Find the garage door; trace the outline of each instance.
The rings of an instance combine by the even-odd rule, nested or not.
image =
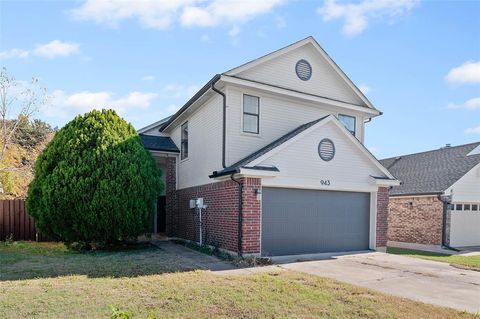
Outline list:
[[[262,256],[273,256],[331,252],[365,250],[369,249],[370,193],[324,191],[280,188],[271,188],[263,187],[262,192]]]

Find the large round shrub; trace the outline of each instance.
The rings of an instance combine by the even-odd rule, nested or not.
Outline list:
[[[145,150],[135,129],[112,110],[94,111],[78,116],[57,132],[52,140],[37,160],[35,168],[35,177],[29,187],[27,202],[27,208],[30,215],[35,219],[40,232],[51,238],[69,243],[73,242],[111,244],[117,241],[133,238],[145,232],[150,223],[155,203],[163,188],[160,174],[151,155]]]

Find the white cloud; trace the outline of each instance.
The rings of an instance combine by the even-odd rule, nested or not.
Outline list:
[[[281,16],[277,16],[275,20],[276,26],[278,29],[282,29],[286,27],[287,25],[287,23],[285,17]]]
[[[177,99],[182,98],[189,98],[193,96],[199,89],[200,87],[197,85],[188,85],[174,84],[170,84],[163,88],[163,94],[161,94],[165,97]]]
[[[201,42],[207,43],[211,42],[210,36],[207,34],[203,34],[200,38]]]
[[[359,90],[364,94],[366,94],[371,91],[371,87],[367,86],[369,85],[364,84],[360,84],[358,87]]]
[[[455,68],[451,69],[446,77],[446,80],[451,83],[480,83],[480,61],[474,62],[476,61],[468,61]]]
[[[185,6],[192,5],[199,2],[201,0],[178,0],[174,1],[170,0],[139,0],[135,1],[113,0],[88,0],[72,11],[73,17],[79,20],[91,20],[100,24],[104,24],[115,27],[123,20],[137,18],[144,27],[159,29],[164,29],[171,25],[175,17]]]
[[[229,33],[228,33],[230,37],[234,37],[238,35],[239,34],[241,30],[240,29],[236,24],[235,26],[234,26],[230,29]]]
[[[27,50],[19,49],[14,48],[9,50],[3,51],[0,52],[0,60],[4,60],[14,58],[24,58],[28,57],[30,53]]]
[[[75,19],[80,20],[93,21],[100,24],[104,24],[113,27],[117,27],[120,22],[129,19],[138,19],[141,25],[147,28],[165,29],[176,23],[189,27],[197,26],[200,27],[210,27],[223,24],[237,25],[248,21],[259,15],[267,13],[286,0],[232,0],[228,1],[220,0],[155,0],[157,1],[147,0],[126,1],[122,0],[87,0],[78,7],[72,10],[72,15]]]
[[[146,75],[142,77],[142,80],[145,81],[152,81],[156,78],[152,75]]]
[[[478,127],[469,128],[465,130],[465,133],[468,134],[479,134],[480,136],[480,126],[476,126]]]
[[[65,57],[74,54],[78,53],[80,45],[78,43],[70,42],[63,42],[59,40],[54,40],[48,43],[37,45],[33,52],[34,55],[50,59],[58,57]]]
[[[450,103],[448,106],[448,108],[453,109],[466,109],[471,110],[480,109],[480,97],[476,97],[468,100],[462,104],[458,104]]]
[[[114,98],[114,94],[104,91],[96,92],[84,91],[68,95],[65,91],[59,90],[55,90],[52,94],[52,98],[49,104],[42,107],[41,112],[48,117],[56,117],[63,118],[72,117],[78,114],[82,114],[93,109],[114,109],[120,114],[124,114],[130,109],[145,110],[150,106],[152,100],[158,97],[159,94],[134,91],[125,96],[118,98]]]
[[[13,49],[5,51],[0,52],[0,60],[4,59],[17,58],[25,58],[31,55],[51,59],[58,57],[64,57],[72,55],[80,52],[80,46],[78,43],[70,42],[63,42],[59,40],[54,40],[50,42],[45,44],[39,44],[32,51],[21,49]]]
[[[246,22],[252,19],[256,16],[270,12],[275,7],[286,1],[283,0],[264,0],[260,1],[256,0],[233,0],[231,1],[217,0],[204,2],[200,2],[195,6],[189,6],[185,8],[181,16],[181,24],[185,26],[214,26],[222,23],[237,24]]]
[[[346,34],[351,36],[359,34],[365,30],[372,19],[380,19],[386,17],[392,18],[398,16],[408,13],[412,9],[419,3],[419,0],[364,0],[358,3],[338,3],[337,0],[326,0],[323,6],[317,9],[317,13],[322,16],[323,21],[329,21],[337,19],[344,19],[343,32]]]

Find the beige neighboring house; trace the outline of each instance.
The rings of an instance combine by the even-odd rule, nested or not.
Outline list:
[[[393,187],[390,192],[388,237],[391,245],[402,245],[398,243],[410,243],[414,244],[459,247],[480,246],[480,142],[465,145],[453,146],[448,145],[439,149],[420,153],[399,156],[379,161],[396,177],[402,181],[402,185]]]

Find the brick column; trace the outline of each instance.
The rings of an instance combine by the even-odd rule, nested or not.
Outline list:
[[[261,188],[261,179],[257,178],[242,178],[243,190],[242,194],[243,198],[243,211],[242,234],[242,253],[247,255],[250,254],[260,254],[260,240],[261,208],[261,204],[257,197],[256,190]]]
[[[376,232],[376,250],[385,250],[387,243],[388,219],[388,215],[389,209],[388,211],[389,199],[389,188],[385,187],[379,187],[377,194],[377,209]]]
[[[176,186],[176,157],[167,157],[166,160],[166,168],[165,177],[166,183],[165,187],[166,203],[166,232],[168,236],[176,236],[177,232],[177,224],[176,217],[177,213]]]

